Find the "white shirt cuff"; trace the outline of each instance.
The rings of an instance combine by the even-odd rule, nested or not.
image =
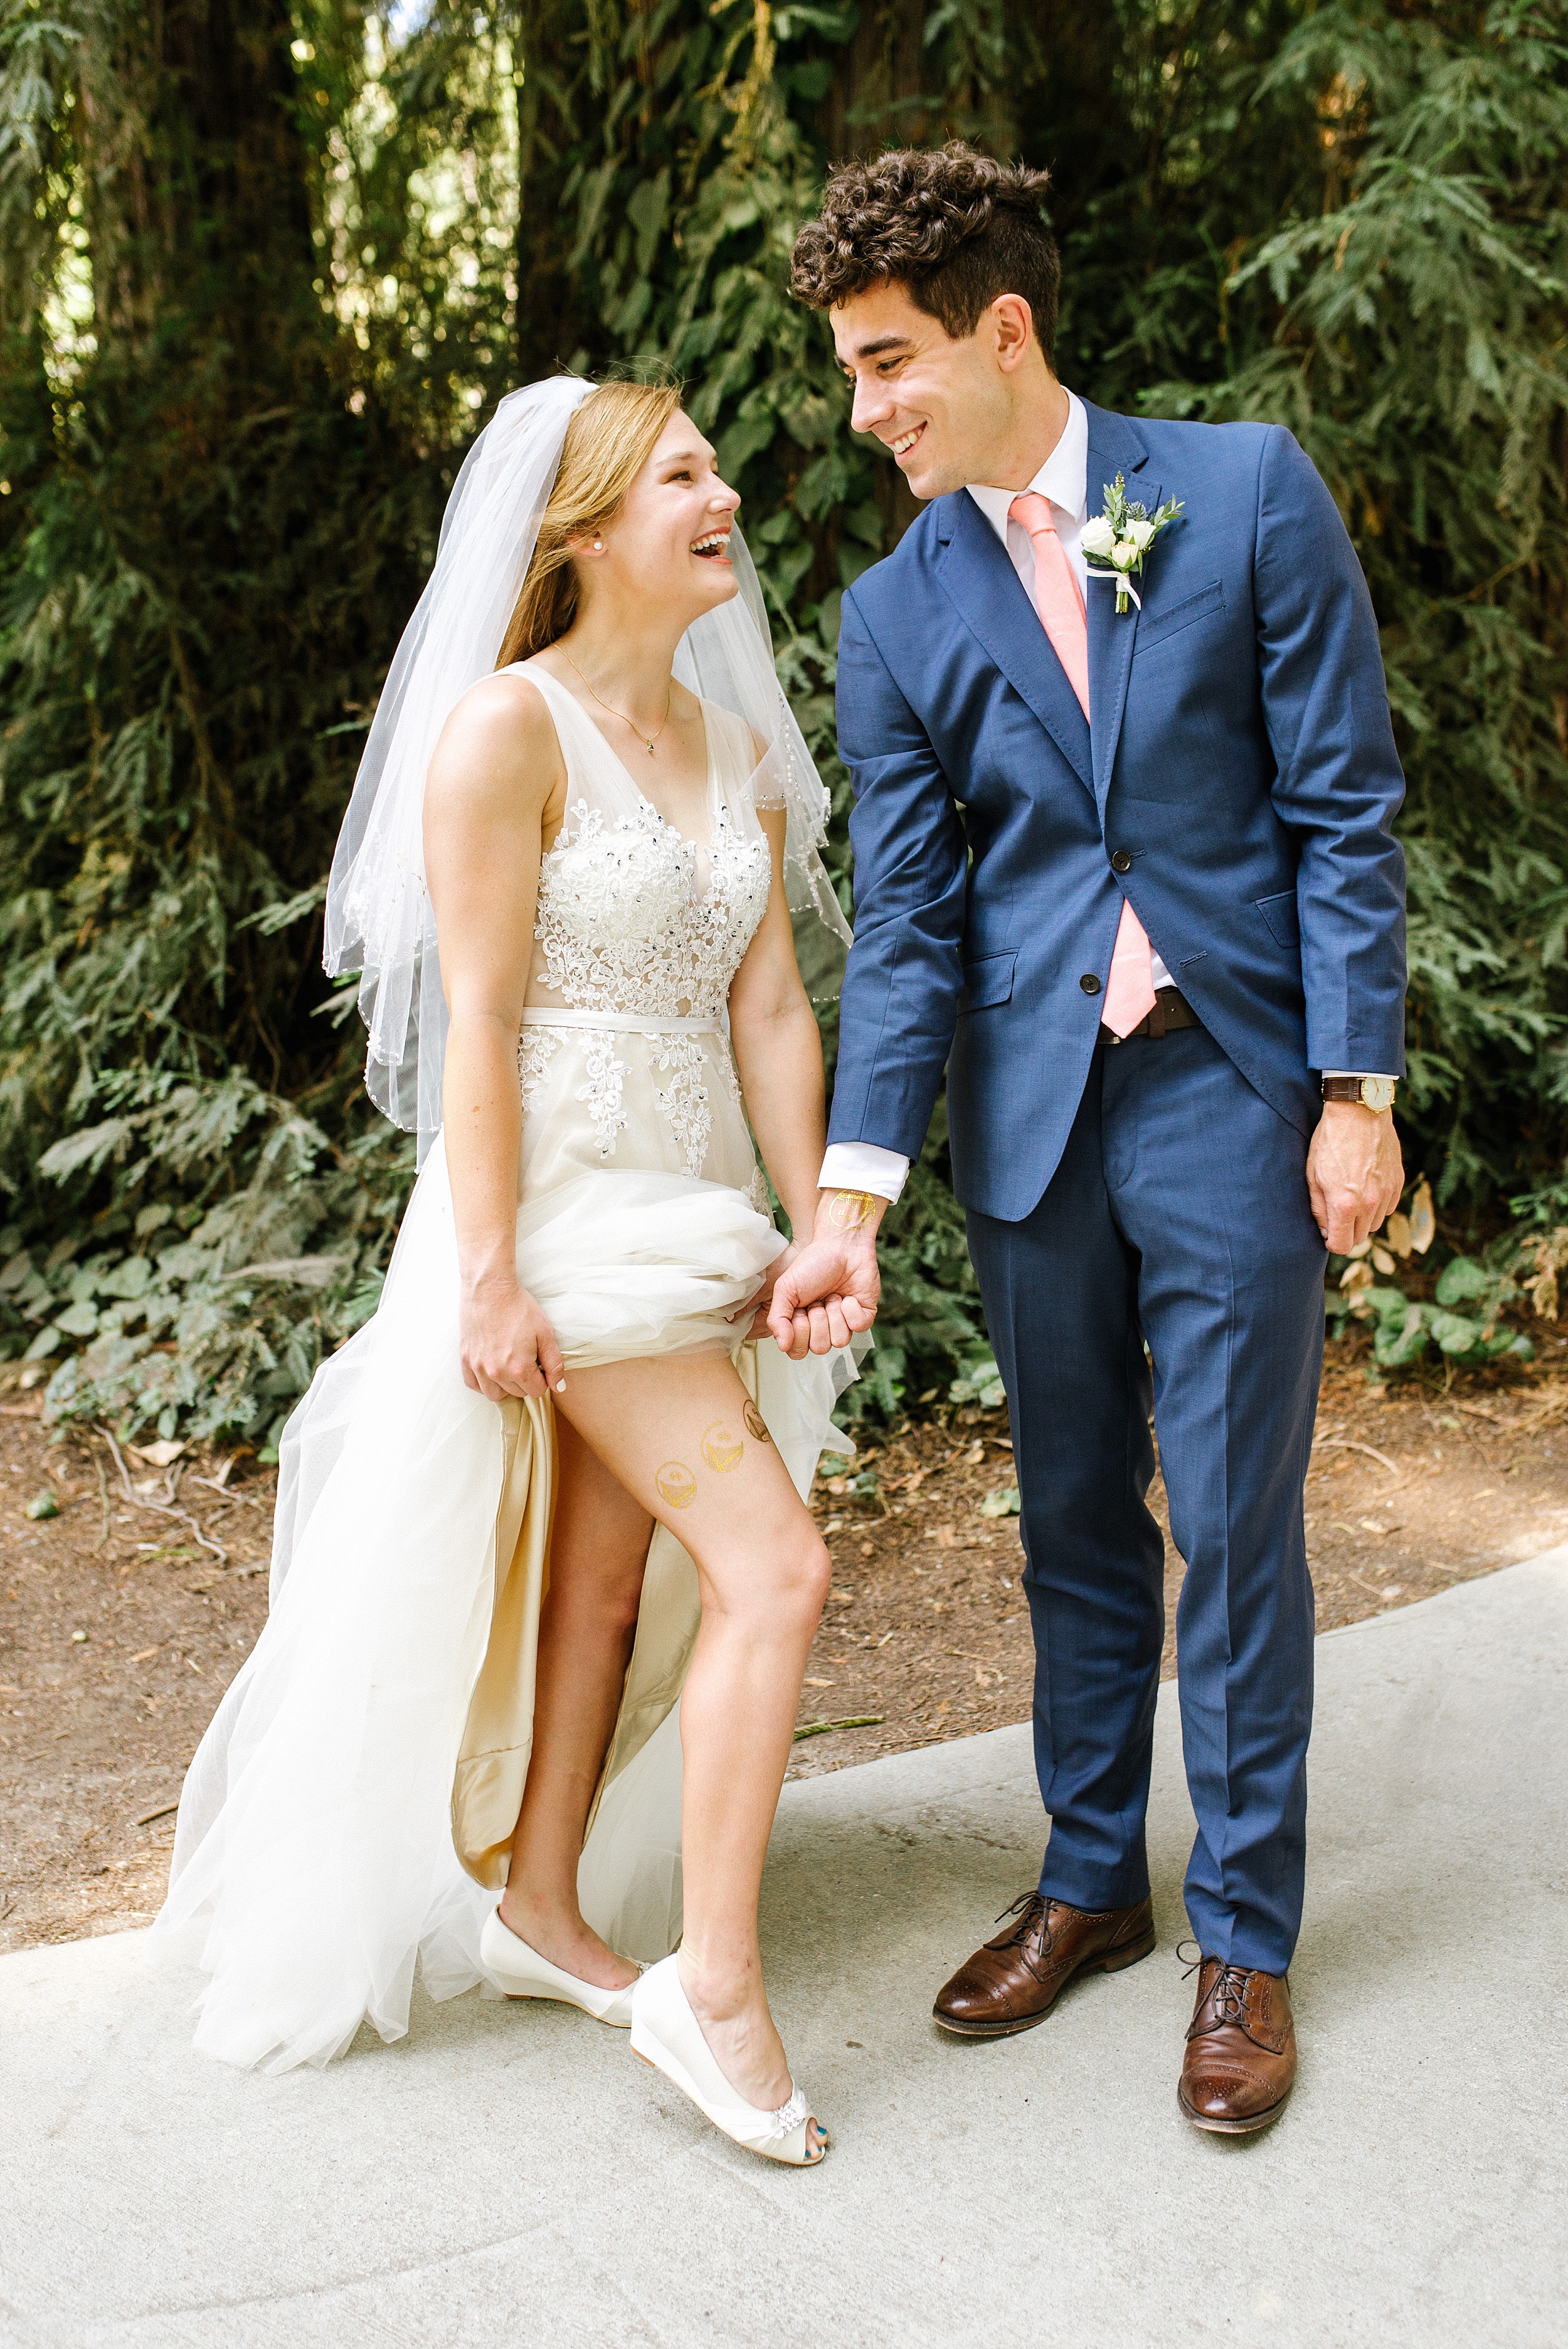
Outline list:
[[[819,1177],[819,1188],[863,1191],[893,1202],[898,1200],[906,1179],[910,1162],[905,1155],[862,1141],[828,1145]]]
[[[1383,1078],[1389,1081],[1398,1081],[1387,1072],[1358,1071],[1330,1070],[1326,1069],[1320,1072],[1324,1078],[1335,1078],[1350,1077],[1358,1081],[1365,1077]]]

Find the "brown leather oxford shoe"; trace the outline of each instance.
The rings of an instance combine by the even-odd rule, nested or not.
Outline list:
[[[1130,1908],[1089,1913],[1034,1891],[1020,1897],[997,1920],[1016,1920],[974,1954],[940,1992],[932,2011],[938,2025],[960,2036],[994,2037],[1017,2033],[1043,2022],[1063,1988],[1079,1973],[1119,1971],[1149,1954],[1156,1945],[1150,1901],[1148,1898]]]
[[[1286,1976],[1226,1964],[1216,1957],[1201,1957],[1195,2012],[1188,2032],[1178,2095],[1181,2112],[1196,2127],[1218,2133],[1247,2134],[1267,2127],[1282,2111],[1297,2076],[1297,2053]]]

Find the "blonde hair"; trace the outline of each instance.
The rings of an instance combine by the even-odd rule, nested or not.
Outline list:
[[[597,387],[583,399],[569,419],[557,474],[540,526],[535,548],[517,598],[497,664],[499,668],[531,657],[563,635],[577,616],[578,580],[571,560],[575,544],[604,528],[614,517],[672,417],[679,411],[683,388],[676,382],[610,381]]]

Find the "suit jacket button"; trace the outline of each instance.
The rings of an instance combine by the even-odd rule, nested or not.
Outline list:
[[[1123,849],[1119,849],[1111,854],[1110,861],[1112,868],[1118,874],[1124,874],[1130,870],[1133,859],[1130,854]]]
[[[1079,985],[1081,989],[1086,995],[1093,997],[1100,991],[1101,982],[1096,975],[1089,973],[1080,977]]]

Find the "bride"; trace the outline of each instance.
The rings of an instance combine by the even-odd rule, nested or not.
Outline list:
[[[712,451],[669,388],[559,378],[511,395],[469,453],[448,511],[436,569],[389,673],[335,862],[328,899],[328,969],[360,971],[372,1094],[420,1137],[423,1161],[376,1318],[323,1368],[283,1437],[270,1619],[191,1764],[157,1944],[191,1931],[206,1973],[197,2046],[243,2065],[326,2062],[368,2021],[388,2040],[406,2031],[416,1957],[438,1998],[471,1986],[567,2002],[616,2026],[735,2141],[796,2165],[820,2160],[827,2141],[792,2079],[763,1988],[756,1918],[760,1875],[830,1564],[803,1499],[823,1447],[864,1313],[846,1299],[766,1331],[773,1280],[790,1253],[773,1226],[753,1137],[795,1231],[810,1231],[824,1139],[823,1063],[794,936],[841,958],[846,928],[819,858],[825,795],[774,675],[762,604]]]

